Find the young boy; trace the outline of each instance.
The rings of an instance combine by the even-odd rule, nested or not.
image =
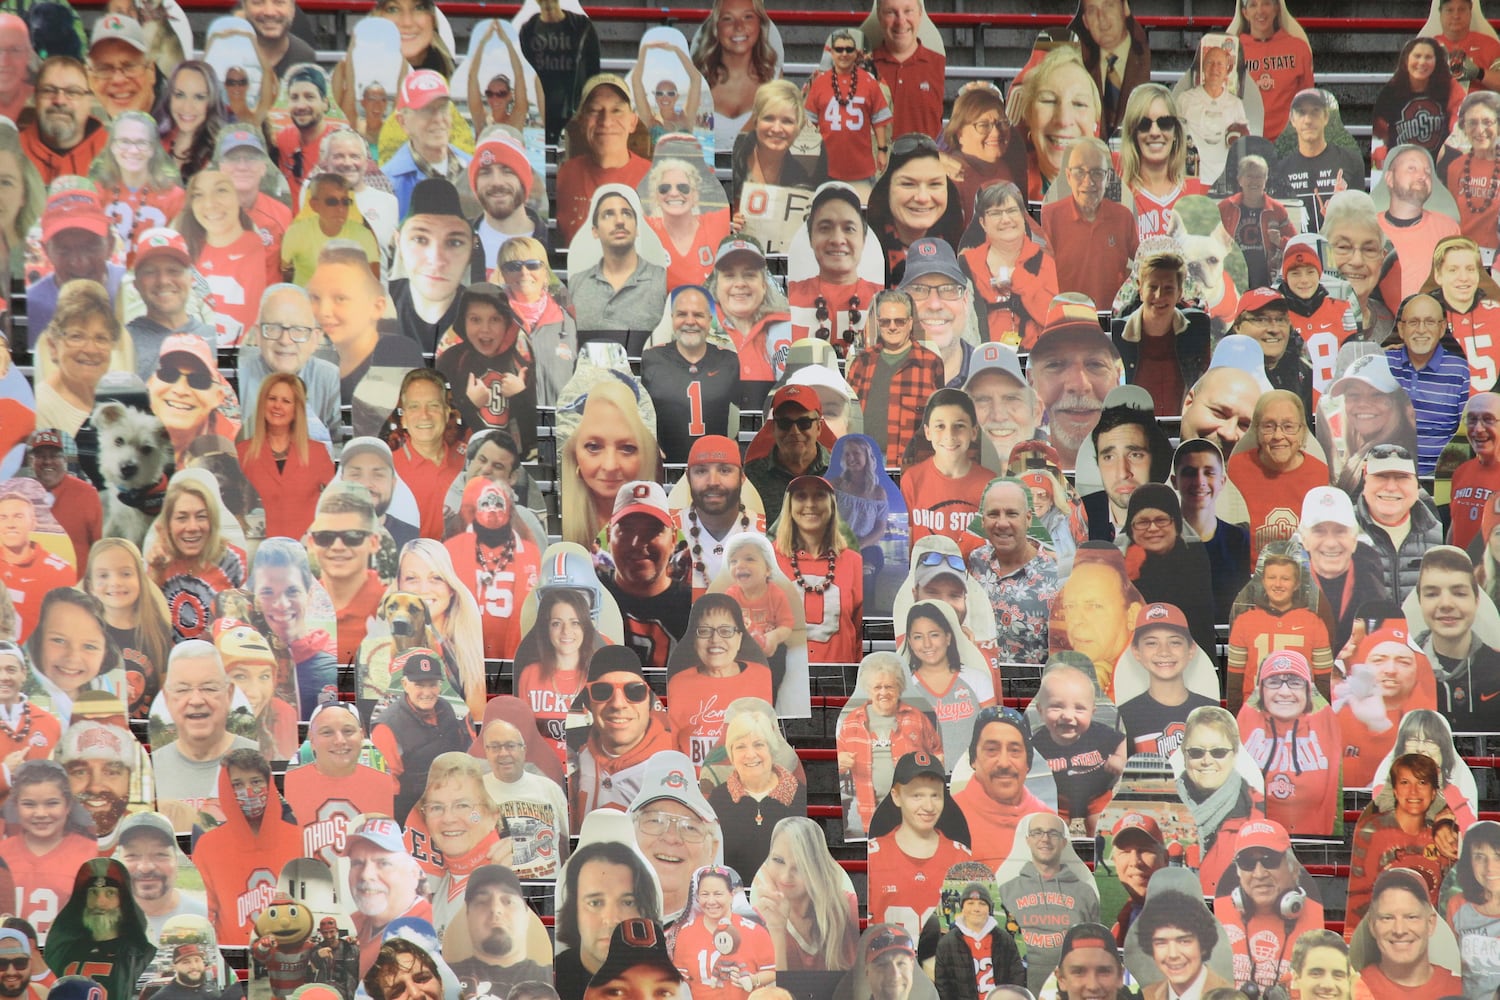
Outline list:
[[[1132,652],[1149,677],[1147,691],[1120,704],[1119,712],[1126,729],[1129,753],[1150,752],[1166,757],[1183,743],[1187,715],[1199,706],[1215,705],[1218,701],[1188,689],[1185,678],[1186,670],[1200,650],[1193,642],[1185,616],[1174,605],[1159,603],[1145,606],[1140,612],[1132,638]]]
[[[896,763],[891,790],[871,821],[869,846],[869,901],[871,922],[897,923],[906,927],[916,939],[928,917],[940,903],[941,887],[949,868],[972,857],[968,846],[951,838],[954,821],[962,823],[962,811],[948,799],[942,761],[923,750],[906,754]]]
[[[911,520],[911,542],[915,543],[930,534],[942,534],[956,541],[965,557],[985,540],[967,530],[984,488],[995,474],[973,460],[979,432],[976,408],[971,398],[960,390],[944,388],[933,394],[927,403],[923,421],[924,435],[933,452],[931,457],[907,468],[901,478],[901,489]]]
[[[1111,799],[1115,783],[1124,769],[1128,754],[1125,738],[1118,730],[1094,722],[1097,693],[1093,676],[1069,662],[1055,662],[1044,671],[1036,701],[1043,725],[1032,730],[1032,741],[1036,752],[1049,762],[1058,791],[1058,815],[1065,821],[1082,818],[1089,836],[1094,834],[1100,814]]]
[[[1315,407],[1320,395],[1333,380],[1335,361],[1339,349],[1356,331],[1354,314],[1348,302],[1331,297],[1322,285],[1322,262],[1313,236],[1303,235],[1288,242],[1282,261],[1282,280],[1277,289],[1284,297],[1292,328],[1305,344],[1312,370],[1312,402]]]
[[[1328,699],[1332,664],[1332,655],[1327,627],[1321,618],[1302,601],[1303,573],[1301,564],[1291,556],[1272,552],[1261,560],[1260,589],[1265,597],[1233,620],[1229,637],[1226,682],[1226,707],[1235,715],[1253,689],[1261,663],[1272,651],[1293,650],[1303,654],[1312,666],[1314,679],[1319,691]]]

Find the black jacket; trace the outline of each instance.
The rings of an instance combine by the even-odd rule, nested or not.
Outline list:
[[[939,941],[936,954],[934,978],[938,996],[945,1000],[980,1000],[972,953],[959,927],[955,924]],[[1003,985],[1026,986],[1026,971],[1015,942],[998,921],[988,934],[991,950],[993,984],[997,987]]]
[[[1207,314],[1200,310],[1190,308],[1177,310],[1186,321],[1185,327],[1175,335],[1175,346],[1181,380],[1185,389],[1191,389],[1208,368],[1211,356],[1211,322]],[[1111,338],[1121,357],[1127,384],[1135,384],[1140,355],[1140,331],[1138,322],[1132,323],[1140,306],[1138,299],[1125,315],[1112,321]],[[1182,400],[1168,401],[1155,400],[1157,412],[1164,413],[1181,406]]]

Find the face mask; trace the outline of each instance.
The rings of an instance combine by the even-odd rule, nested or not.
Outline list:
[[[263,815],[267,807],[269,792],[268,788],[253,789],[247,787],[235,790],[235,798],[241,810],[247,818],[256,819]]]
[[[491,489],[481,493],[476,506],[476,523],[487,529],[494,530],[508,526],[510,519],[509,505],[502,491],[498,489]]]

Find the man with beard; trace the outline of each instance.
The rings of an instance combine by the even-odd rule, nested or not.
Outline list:
[[[1028,358],[1027,376],[1047,414],[1049,437],[1065,470],[1073,469],[1079,449],[1093,431],[1110,390],[1121,383],[1121,366],[1108,334],[1101,329],[1091,304],[1055,301],[1046,324]]]
[[[1435,170],[1431,154],[1423,146],[1403,143],[1391,150],[1385,158],[1383,181],[1389,193],[1389,208],[1379,216],[1380,227],[1395,248],[1400,259],[1414,261],[1430,260],[1437,242],[1444,238],[1461,234],[1458,224],[1451,216],[1423,208],[1433,192]],[[1427,277],[1421,267],[1404,268],[1400,293],[1403,299],[1420,291]]]
[[[359,942],[353,936],[341,933],[336,918],[326,915],[319,921],[317,947],[312,956],[313,979],[317,982],[336,986],[346,997],[352,994],[357,977]]]
[[[453,128],[453,106],[447,82],[441,73],[428,69],[418,69],[406,75],[402,82],[396,105],[397,122],[408,138],[383,165],[382,170],[390,180],[402,217],[407,214],[414,188],[422,179],[439,178],[446,180],[457,189],[465,182],[471,156],[452,144]]]
[[[1218,516],[1217,501],[1227,482],[1223,454],[1211,440],[1192,438],[1183,441],[1173,454],[1173,470],[1168,482],[1180,497],[1184,524],[1192,526],[1210,558],[1217,622],[1228,622],[1233,601],[1250,576],[1248,533],[1239,525],[1226,522]]]
[[[1164,482],[1170,473],[1171,445],[1150,411],[1127,403],[1108,407],[1102,411],[1091,435],[1104,488],[1083,498],[1091,541],[1114,541],[1117,535],[1123,533],[1131,496],[1143,484]]]
[[[348,832],[344,853],[349,862],[349,892],[355,911],[352,919],[355,935],[360,943],[359,971],[362,976],[374,963],[380,949],[384,930],[395,918],[406,917],[432,922],[432,907],[417,891],[423,880],[421,865],[406,851],[401,824],[389,817],[371,816]]]
[[[1491,390],[1475,394],[1468,402],[1464,416],[1465,435],[1475,456],[1457,467],[1452,474],[1450,513],[1451,525],[1448,540],[1452,545],[1468,549],[1480,534],[1484,509],[1500,488],[1500,437],[1496,434],[1500,426],[1500,395]],[[1488,539],[1481,539],[1480,546],[1487,544]]]
[[[135,983],[155,953],[147,937],[145,918],[132,896],[130,878],[123,865],[114,859],[96,858],[83,863],[75,876],[73,892],[51,926],[43,952],[48,967],[58,976],[84,975],[103,986],[107,999],[133,995]]]
[[[1092,882],[1079,877],[1076,858],[1066,858],[1069,849],[1067,828],[1058,816],[1039,814],[1029,818],[1026,840],[1029,857],[1016,876],[1000,886],[1000,898],[1009,913],[1016,921],[1027,947],[1027,986],[1038,991],[1056,967],[1066,929],[1079,921],[1095,921],[1099,919],[1097,890]]]
[[[90,187],[61,190],[49,195],[41,221],[43,247],[53,266],[52,272],[27,288],[28,336],[33,351],[52,318],[62,286],[75,279],[87,279],[103,285],[113,301],[118,293],[126,268],[109,260],[111,225],[97,192]]]
[[[707,435],[695,441],[688,455],[686,472],[690,498],[690,506],[673,514],[678,534],[688,540],[688,555],[692,562],[691,584],[694,598],[702,596],[723,566],[725,545],[731,535],[746,531],[765,532],[764,514],[748,512],[741,498],[744,479],[742,460],[738,444],[724,435]]]
[[[512,844],[511,869],[518,877],[530,879],[552,879],[568,853],[569,833],[566,796],[559,782],[527,766],[527,744],[516,725],[504,718],[497,718],[485,724],[481,732],[481,745],[491,770],[484,777],[485,788],[498,805]]]
[[[663,267],[645,260],[637,251],[640,205],[634,190],[618,184],[608,184],[595,191],[591,219],[592,231],[601,246],[602,256],[592,267],[569,274],[569,293],[575,308],[578,329],[582,333],[601,331],[629,331],[637,335],[630,342],[639,348],[647,331],[653,330],[660,321],[665,304],[667,276]]]
[[[307,42],[293,34],[291,30],[296,12],[295,0],[247,0],[244,6],[244,17],[250,22],[255,34],[254,43],[262,61],[272,65],[275,76],[280,80],[294,64],[316,62],[316,52]]]
[[[1115,297],[1130,272],[1130,263],[1135,257],[1139,242],[1138,228],[1133,213],[1121,203],[1103,197],[1112,173],[1110,152],[1105,142],[1090,135],[1071,142],[1064,167],[1073,197],[1054,199],[1043,206],[1040,222],[1057,267],[1058,290],[1085,294],[1097,307],[1110,310]]]
[[[1352,501],[1342,490],[1329,486],[1320,486],[1308,491],[1303,500],[1298,530],[1301,542],[1307,552],[1313,577],[1334,616],[1334,629],[1330,637],[1332,650],[1339,651],[1347,644],[1358,610],[1370,602],[1391,599],[1384,579],[1379,554],[1362,538]]]
[[[107,13],[94,24],[87,56],[89,76],[94,94],[110,121],[128,109],[150,114],[163,79],[150,55],[150,43],[140,22],[132,17],[115,13]],[[164,37],[175,43],[177,38],[168,30]]]
[[[127,328],[135,348],[136,374],[144,381],[149,380],[158,363],[161,345],[168,337],[179,334],[194,335],[217,350],[217,336],[214,326],[188,309],[194,278],[192,260],[185,241],[179,233],[167,228],[152,228],[143,232],[135,245],[134,270],[137,288],[145,305],[145,312],[129,321]],[[256,390],[246,388],[242,374],[241,389],[252,393]]]
[[[87,556],[94,542],[102,536],[102,510],[99,494],[91,484],[68,473],[62,434],[54,429],[40,429],[31,435],[28,443],[27,460],[35,477],[53,498],[52,512],[67,533],[73,545],[79,578],[85,573]]]
[[[617,602],[624,621],[626,643],[648,665],[664,668],[675,645],[685,634],[692,594],[686,580],[673,578],[668,571],[677,536],[664,489],[657,483],[634,481],[620,486],[608,530],[608,548],[614,571],[602,580]]]
[[[262,187],[264,179],[273,166],[268,155],[265,141],[258,130],[241,125],[233,127],[225,126],[219,134],[215,148],[215,162],[220,170],[228,176],[236,192],[241,209],[248,214],[266,246],[277,246],[293,218],[292,210],[279,198],[265,192]]]
[[[582,89],[574,126],[583,141],[582,148],[565,160],[557,170],[554,216],[560,240],[569,245],[588,215],[590,198],[601,185],[613,183],[636,188],[649,171],[651,162],[630,150],[628,143],[640,122],[634,109],[629,85],[617,75],[604,73],[588,79]]]
[[[32,981],[30,969],[32,958],[28,940],[19,930],[0,929],[0,1000],[45,1000],[49,991],[44,985]]]
[[[109,850],[115,842],[115,832],[129,805],[131,783],[139,745],[129,730],[95,721],[75,721],[62,736],[58,759],[67,773],[73,793],[93,818],[102,849]]]
[[[333,432],[342,428],[338,368],[332,361],[314,356],[320,345],[319,329],[306,291],[297,285],[278,283],[267,288],[262,297],[254,334],[259,349],[242,352],[239,369],[241,399],[245,422],[254,425],[260,383],[272,373],[295,374],[302,380],[307,398],[309,433],[316,438],[320,432]],[[141,259],[138,255],[136,269],[138,284],[143,284]],[[152,292],[147,284],[142,293],[149,305]],[[138,319],[130,327],[133,333]]]
[[[321,169],[337,174],[345,179],[356,206],[373,233],[384,258],[389,261],[400,217],[399,205],[394,194],[370,185],[367,180],[370,167],[370,146],[357,132],[348,128],[339,128],[325,136],[319,159]]]
[[[340,480],[344,482],[365,487],[371,493],[379,523],[391,536],[398,547],[418,536],[417,526],[391,514],[390,510],[397,486],[402,485],[395,471],[393,455],[385,441],[371,437],[351,438],[341,454]]]
[[[416,342],[425,354],[433,354],[437,344],[456,322],[459,302],[476,238],[464,216],[457,189],[444,178],[424,178],[415,183],[408,198],[409,210],[405,215],[397,237],[397,252],[407,277],[389,281],[388,287],[399,334]]]
[[[391,677],[400,677],[402,695],[391,700],[375,714],[371,741],[384,754],[391,774],[398,779],[399,787],[395,803],[394,815],[406,816],[424,791],[430,763],[441,753],[468,750],[473,740],[467,713],[461,720],[439,692],[446,668],[437,653],[418,647],[399,656],[391,664]]]
[[[473,511],[468,530],[450,537],[443,543],[450,555],[457,577],[468,582],[482,613],[485,658],[512,659],[521,637],[520,608],[526,596],[536,584],[540,557],[539,550],[517,531],[513,519],[515,499],[508,484],[476,478],[465,484],[460,509],[466,520]]]
[[[1380,557],[1385,584],[1393,600],[1402,601],[1417,582],[1423,553],[1442,542],[1441,525],[1431,500],[1420,487],[1414,458],[1400,445],[1383,444],[1372,447],[1365,461],[1362,494],[1356,505],[1356,520]]]
[[[569,781],[571,823],[576,830],[590,811],[607,806],[626,810],[640,792],[653,754],[672,749],[672,736],[652,711],[653,697],[637,654],[627,646],[606,646],[594,654],[580,701],[592,720],[586,731],[586,742],[576,752],[576,762]]]
[[[1250,427],[1254,409],[1263,389],[1250,373],[1233,366],[1210,367],[1185,394],[1181,420],[1181,440],[1204,438],[1215,444],[1226,459]]]
[[[725,435],[731,406],[739,401],[740,383],[737,353],[708,343],[716,310],[711,294],[700,285],[683,285],[672,290],[670,297],[671,343],[647,349],[641,357],[641,383],[651,397],[657,413],[658,442],[668,463],[686,462],[693,440],[704,434]]]
[[[972,304],[973,292],[951,247],[941,239],[926,239],[915,242],[908,251],[908,270],[903,272],[900,290],[910,296],[913,305],[915,324],[907,329],[912,342],[925,341],[943,364],[938,386],[958,387],[968,378],[974,349],[963,335],[984,339],[972,330],[978,320]],[[929,256],[921,255],[921,247],[930,247],[934,252]],[[870,309],[873,317],[876,308],[872,299]],[[954,286],[960,286],[960,291],[954,296]],[[874,408],[866,405],[866,412],[874,412]],[[916,350],[926,351],[925,346],[917,346]],[[899,458],[889,464],[899,464]]]
[[[973,859],[981,862],[996,870],[1010,855],[1017,822],[1024,815],[1053,811],[1027,788],[1025,782],[1030,771],[1033,754],[1029,729],[1023,717],[1013,709],[993,706],[981,711],[976,717],[968,755],[974,777],[951,798],[963,811],[971,832]]]
[[[1273,986],[1289,987],[1293,972],[1293,945],[1303,934],[1323,928],[1325,910],[1319,901],[1310,897],[1300,882],[1304,873],[1292,850],[1287,831],[1276,821],[1255,818],[1240,828],[1236,841],[1236,880],[1228,884],[1225,893],[1214,898],[1213,908],[1233,952],[1235,986],[1258,990],[1263,997]]]
[[[220,993],[206,988],[207,980],[206,952],[202,944],[195,943],[185,943],[174,946],[171,955],[172,980],[151,995],[156,1000],[216,1000]]]
[[[531,236],[546,246],[546,223],[527,203],[532,192],[534,173],[523,146],[509,135],[498,131],[483,139],[476,148],[468,168],[469,187],[482,212],[472,221],[473,228],[479,239],[471,261],[470,282],[484,282],[498,259],[500,248],[513,236]]]
[[[523,982],[552,980],[552,970],[527,958],[527,942],[531,917],[519,878],[508,868],[497,865],[484,865],[470,875],[465,888],[465,917],[473,950],[472,957],[452,963],[453,972],[462,980],[464,995],[505,996],[514,985]]]
[[[1041,663],[1047,658],[1050,608],[1059,588],[1057,558],[1030,538],[1033,515],[1030,491],[1022,481],[1007,477],[992,481],[981,496],[979,514],[986,542],[968,556],[969,572],[982,586],[995,612],[999,658],[1004,662]]]
[[[310,175],[317,161],[318,152],[324,137],[338,126],[326,120],[329,107],[327,76],[316,65],[300,65],[286,79],[285,86],[291,123],[280,130],[274,137],[278,163],[290,187],[290,204],[300,204],[300,189],[303,179]],[[288,0],[259,0],[265,3],[289,5]]]
[[[180,855],[171,823],[159,813],[140,813],[128,817],[119,826],[120,835],[114,854],[130,874],[132,891],[147,921],[147,937],[156,942],[168,919],[180,915],[207,916],[206,902],[201,892],[181,889],[177,884],[179,866],[184,860]]]
[[[92,114],[93,98],[85,65],[73,56],[58,54],[45,59],[38,71],[35,94],[37,109],[34,119],[19,131],[22,148],[47,186],[62,175],[86,176],[93,160],[108,142],[108,131]]]
[[[187,640],[174,646],[162,684],[162,700],[177,737],[170,743],[157,742],[151,756],[163,809],[171,807],[174,821],[182,832],[189,832],[196,812],[216,798],[221,758],[234,749],[256,750],[256,742],[230,732],[227,727],[232,687],[215,646],[203,640]]]
[[[981,432],[981,464],[987,468],[1004,470],[1016,445],[1036,438],[1044,416],[1043,406],[1037,393],[1025,380],[1016,350],[996,342],[979,345],[968,361],[969,373],[962,387],[973,399]]]

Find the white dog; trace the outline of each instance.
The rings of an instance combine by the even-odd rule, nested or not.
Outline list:
[[[104,502],[104,535],[125,538],[140,546],[151,523],[160,512],[174,452],[168,432],[155,416],[117,402],[99,404],[91,418],[99,437],[99,469],[107,485],[102,498]]]

